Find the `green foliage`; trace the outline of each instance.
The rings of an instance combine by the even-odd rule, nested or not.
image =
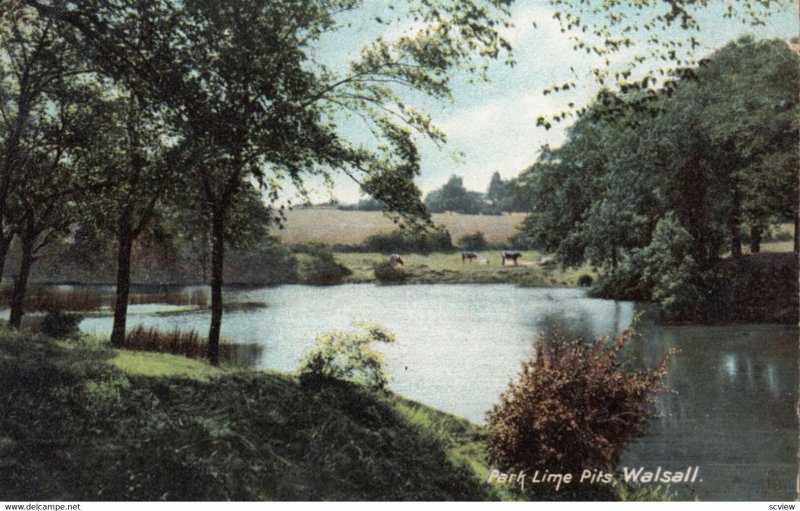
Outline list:
[[[798,211],[797,194],[798,95],[800,91],[798,58],[783,41],[754,41],[745,37],[714,52],[703,65],[693,69],[693,77],[678,80],[673,88],[652,95],[652,108],[644,108],[630,95],[620,95],[614,109],[599,98],[569,130],[567,140],[559,149],[544,148],[538,161],[518,178],[534,208],[523,224],[521,237],[528,247],[555,254],[562,265],[576,267],[588,261],[603,273],[597,289],[601,296],[632,297],[654,297],[672,318],[691,313],[707,296],[707,274],[726,252],[741,252],[742,231],[757,232],[794,218]],[[682,252],[680,259],[668,249],[665,235],[655,240],[657,224],[669,216],[671,224],[681,225],[680,239],[669,242],[671,248]]]
[[[447,183],[440,188],[429,193],[425,200],[425,205],[430,212],[435,213],[448,212],[448,211],[465,214],[478,214],[481,210],[482,206],[481,193],[467,191],[463,184],[463,178],[454,175],[450,177]]]
[[[315,251],[315,252],[299,257],[297,263],[297,277],[300,283],[319,285],[325,285],[338,284],[347,276],[351,275],[352,271],[343,265],[339,264],[334,258],[332,253],[325,251]]]
[[[455,250],[450,234],[445,228],[440,227],[428,231],[399,229],[389,233],[372,235],[366,238],[363,243],[363,249],[367,252],[390,253],[410,253],[426,254],[437,252],[451,252]]]
[[[305,357],[298,370],[301,383],[315,388],[325,384],[329,380],[346,380],[361,383],[374,390],[385,390],[389,378],[383,369],[383,357],[370,346],[375,342],[392,343],[395,339],[393,334],[376,325],[356,324],[359,330],[341,331],[332,331],[320,335],[315,339],[316,345]]]
[[[42,333],[49,336],[59,338],[79,336],[79,325],[83,318],[81,315],[67,313],[59,311],[46,313],[42,321],[41,328]]]
[[[476,251],[485,250],[489,247],[483,233],[479,231],[472,234],[468,234],[463,236],[458,240],[457,244],[460,249]]]
[[[638,372],[627,369],[621,352],[633,335],[626,332],[610,345],[606,337],[590,342],[570,340],[557,330],[539,338],[534,356],[524,364],[518,380],[511,383],[487,417],[489,431],[487,439],[490,461],[505,471],[532,470],[548,470],[552,473],[578,473],[585,467],[612,470],[617,466],[627,446],[643,434],[654,411],[653,403],[656,395],[662,388],[661,378],[665,375],[670,352],[654,370]]]
[[[393,266],[387,261],[382,261],[380,262],[376,262],[373,266],[374,275],[378,282],[390,284],[391,283],[403,283],[408,279],[409,275],[406,271],[401,268],[397,268]]]
[[[662,308],[669,317],[689,316],[709,298],[702,281],[702,272],[692,254],[694,247],[691,236],[683,227],[674,214],[670,213],[659,221],[655,229],[651,243],[642,252],[644,265],[642,278],[652,289],[652,297]]]

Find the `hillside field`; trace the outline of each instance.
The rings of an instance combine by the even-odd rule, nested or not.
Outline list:
[[[283,230],[278,233],[283,243],[290,244],[297,244],[309,242],[321,242],[327,244],[359,244],[368,236],[396,229],[396,225],[381,212],[361,211],[348,211],[319,208],[303,208],[289,211]],[[526,216],[523,212],[496,216],[482,215],[465,215],[453,213],[433,214],[433,219],[436,225],[442,225],[450,231],[454,244],[462,236],[481,231],[489,243],[503,243],[510,237],[518,234],[517,228]]]

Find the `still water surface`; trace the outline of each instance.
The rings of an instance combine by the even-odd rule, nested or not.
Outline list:
[[[266,307],[225,314],[222,334],[238,341],[260,343],[265,349],[256,366],[291,371],[319,333],[332,329],[348,329],[354,321],[377,323],[396,333],[397,343],[380,347],[392,377],[390,388],[398,393],[479,423],[511,379],[517,375],[521,362],[531,356],[536,334],[558,322],[562,329],[584,336],[614,335],[630,325],[636,308],[634,303],[585,298],[583,290],[519,288],[508,285],[446,285],[376,286],[367,284],[329,287],[288,286],[229,292],[229,300],[267,303]],[[654,421],[649,434],[630,449],[622,465],[677,470],[690,466],[701,466],[697,484],[674,486],[680,497],[707,500],[793,500],[798,467],[798,422],[794,411],[798,381],[798,328],[779,325],[700,326],[668,327],[642,323],[639,329],[644,335],[628,347],[635,366],[652,368],[669,348],[678,348],[666,381],[672,392],[661,397],[657,404],[660,417]],[[158,316],[154,306],[132,306],[129,327],[139,324],[167,329],[177,326],[205,331],[209,322],[207,312]],[[110,331],[111,318],[88,318],[81,323],[82,330],[103,335]]]

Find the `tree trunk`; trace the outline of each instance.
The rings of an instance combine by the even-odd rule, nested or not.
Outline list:
[[[750,245],[750,252],[754,254],[760,252],[761,243],[762,239],[762,226],[758,225],[751,226],[750,236],[751,240]]]
[[[114,313],[114,319],[110,341],[112,346],[119,347],[124,345],[126,330],[127,311],[130,289],[131,258],[133,239],[134,238],[130,222],[126,220],[127,215],[123,214],[123,220],[121,220],[118,232],[118,244],[116,290],[116,295]]]
[[[21,247],[22,251],[19,272],[14,284],[11,303],[11,308],[9,320],[10,327],[14,329],[19,329],[24,312],[23,303],[27,287],[28,280],[31,267],[34,261],[33,251],[34,243],[34,236],[25,235],[21,237]]]
[[[5,263],[7,254],[13,238],[13,235],[8,237],[0,236],[0,283],[2,283]]]
[[[215,206],[212,213],[211,295],[211,320],[208,341],[208,361],[213,365],[219,365],[219,345],[221,325],[223,310],[222,292],[224,255],[224,207]]]

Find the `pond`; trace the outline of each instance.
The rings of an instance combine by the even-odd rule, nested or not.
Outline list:
[[[355,320],[379,324],[396,333],[397,343],[380,347],[392,377],[390,388],[395,392],[479,423],[532,352],[536,334],[556,323],[569,332],[586,337],[614,335],[629,326],[638,309],[634,303],[585,298],[583,290],[567,289],[518,288],[508,285],[442,285],[378,286],[366,284],[329,287],[287,286],[249,290],[232,290],[226,295],[231,301],[265,303],[266,307],[248,307],[225,314],[222,334],[238,341],[259,343],[265,348],[256,366],[292,371],[317,334],[332,329],[348,329]],[[697,483],[672,487],[684,498],[707,500],[793,500],[798,467],[798,424],[794,409],[797,398],[798,370],[798,328],[780,325],[694,326],[658,326],[641,321],[639,329],[644,335],[629,346],[629,354],[637,367],[653,367],[669,348],[679,349],[666,380],[671,392],[658,398],[659,419],[654,420],[649,434],[630,449],[622,465],[677,470],[699,465],[700,473]],[[152,306],[132,306],[129,325],[192,328],[204,333],[208,324],[207,311],[160,316]],[[103,335],[110,331],[111,317],[85,318],[81,330]]]

